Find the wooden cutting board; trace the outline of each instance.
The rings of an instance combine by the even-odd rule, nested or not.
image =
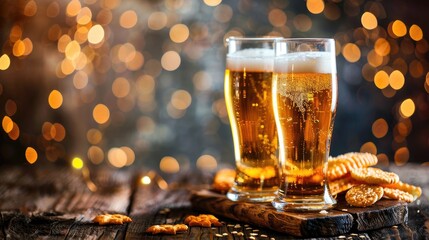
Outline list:
[[[366,231],[400,224],[408,221],[408,212],[407,203],[394,200],[382,199],[372,206],[364,208],[358,208],[349,206],[345,201],[343,195],[337,198],[338,203],[335,208],[324,213],[318,212],[285,212],[276,210],[270,203],[258,203],[236,202],[227,199],[225,195],[212,192],[208,190],[202,190],[191,194],[191,200],[192,206],[198,210],[211,213],[217,216],[223,216],[235,220],[271,229],[280,232],[301,237],[328,236],[334,236],[347,233],[351,231]]]

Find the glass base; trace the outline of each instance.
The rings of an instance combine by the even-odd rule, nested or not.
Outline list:
[[[273,201],[276,196],[276,189],[264,190],[250,190],[246,189],[246,191],[240,190],[239,191],[236,187],[232,187],[226,195],[229,200],[235,201],[256,202],[269,202]]]
[[[283,196],[279,194],[272,202],[272,205],[277,209],[283,211],[318,211],[330,209],[334,207],[336,203],[336,200],[332,198],[329,194],[312,196]]]

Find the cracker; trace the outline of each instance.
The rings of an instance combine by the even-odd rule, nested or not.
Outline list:
[[[130,217],[120,214],[103,214],[96,216],[93,220],[93,222],[99,223],[100,225],[117,224],[122,224],[132,222],[132,220]]]
[[[364,168],[354,169],[351,171],[351,175],[354,179],[370,184],[391,184],[399,182],[399,176],[396,174],[391,172],[387,172],[377,168],[369,167],[368,168]]]
[[[340,178],[347,174],[349,171],[349,169],[347,167],[347,160],[343,159],[337,159],[333,160],[329,160],[328,162],[328,166],[326,174],[329,180],[332,180]]]
[[[185,218],[184,223],[189,225],[190,226],[209,227],[214,226],[219,227],[223,225],[216,217],[210,214],[201,214],[197,216],[191,215],[190,215]]]
[[[328,161],[328,165],[327,176],[329,180],[332,180],[340,178],[349,173],[352,169],[364,168],[376,165],[378,161],[377,157],[374,154],[366,153],[351,152],[332,158],[331,156]]]
[[[346,176],[346,177],[332,181],[331,181],[328,183],[330,191],[330,192],[332,195],[336,195],[345,191],[355,186],[359,185],[359,182],[349,176]]]
[[[404,201],[409,203],[413,202],[414,198],[415,197],[411,194],[401,190],[397,189],[389,188],[385,187],[384,190],[384,197],[392,199]]]
[[[409,184],[400,181],[397,183],[384,185],[382,186],[388,188],[397,189],[406,192],[412,195],[413,196],[413,200],[415,200],[420,197],[422,193],[422,189],[420,187]]]
[[[236,171],[232,169],[220,169],[215,175],[212,186],[213,190],[214,190],[221,193],[225,193],[231,188],[234,183],[235,178],[236,174]]]
[[[378,162],[376,155],[369,153],[364,153],[352,152],[345,154],[345,155],[351,158],[353,163],[353,169],[359,168],[363,168],[373,166],[377,164]]]
[[[169,224],[164,224],[160,225],[153,225],[146,229],[146,232],[154,235],[157,234],[168,234],[173,235],[179,232],[183,232],[188,230],[188,226],[184,224],[177,224],[173,225]]]
[[[355,186],[351,188],[351,189],[347,191],[345,198],[348,204],[349,204],[356,207],[365,207],[370,206],[377,202],[383,195],[383,187],[374,185],[360,184],[362,185]]]

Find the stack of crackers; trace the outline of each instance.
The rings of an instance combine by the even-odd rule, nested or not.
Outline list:
[[[376,165],[378,161],[375,155],[368,153],[354,153],[354,152],[337,156],[329,159],[328,164],[327,176],[330,190],[333,196],[346,191],[345,199],[350,205],[358,207],[366,207],[372,205],[382,198],[386,198],[400,200],[407,202],[412,202],[421,196],[422,191],[420,187],[414,186],[400,181],[399,176],[392,172],[388,172],[371,166]]]
[[[372,205],[382,198],[386,198],[410,202],[414,201],[421,196],[422,192],[421,188],[413,185],[402,182],[397,174],[390,172],[384,171],[378,168],[373,167],[379,162],[375,154],[352,152],[334,157],[330,157],[327,166],[327,177],[331,194],[335,196],[341,193],[346,193],[345,198],[348,204],[358,207],[366,207]],[[212,186],[214,190],[223,193],[227,192],[232,186],[234,182],[235,171],[231,169],[221,169],[215,176],[214,181]]]

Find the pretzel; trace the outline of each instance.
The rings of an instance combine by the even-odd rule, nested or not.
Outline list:
[[[197,216],[191,215],[185,218],[184,223],[187,224],[192,227],[192,226],[207,227],[211,227],[212,225],[218,227],[223,226],[223,224],[214,216],[210,214],[201,214]]]
[[[93,220],[93,222],[99,223],[99,225],[118,224],[122,224],[132,222],[132,220],[130,217],[120,214],[103,214],[96,216]]]
[[[184,224],[177,224],[173,225],[169,224],[164,224],[160,225],[155,225],[151,226],[148,228],[146,230],[147,233],[152,233],[153,235],[158,234],[168,234],[173,235],[177,233],[178,232],[183,232],[188,230],[188,226]]]

